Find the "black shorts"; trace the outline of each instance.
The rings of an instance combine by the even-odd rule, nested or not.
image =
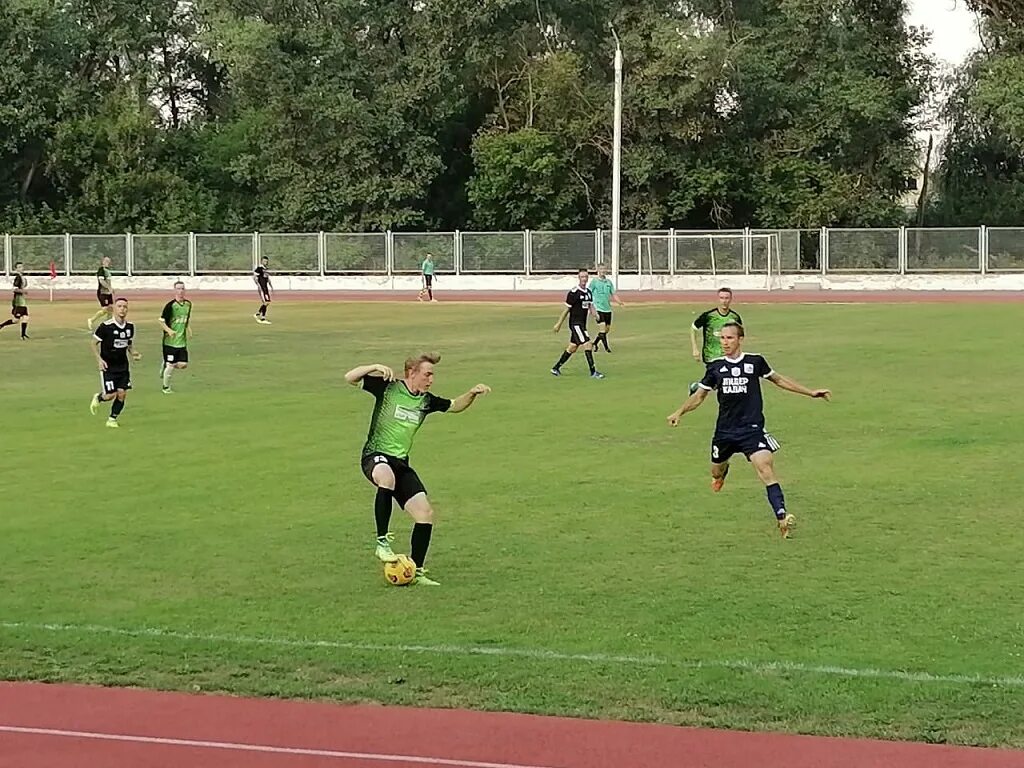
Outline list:
[[[590,341],[589,334],[585,325],[572,324],[570,320],[569,330],[570,338],[568,343],[580,346]]]
[[[432,287],[433,275],[426,275],[425,273],[424,278],[425,287],[429,288]]]
[[[387,463],[391,468],[395,476],[395,488],[393,494],[400,507],[404,509],[407,502],[419,493],[426,493],[425,487],[415,471],[410,467],[407,459],[402,459],[380,453],[371,453],[362,457],[361,466],[364,476],[373,483],[372,475],[373,467],[379,463]]]
[[[259,293],[261,298],[264,303],[271,303],[271,298],[269,286],[260,285],[258,287]]]
[[[749,461],[752,454],[760,451],[767,450],[773,453],[779,450],[781,446],[771,434],[763,430],[753,430],[746,434],[721,435],[717,433],[712,437],[711,452],[711,459],[713,463],[722,463],[726,461],[736,453],[742,453]]]
[[[163,345],[162,352],[164,362],[169,364],[184,363],[189,363],[188,351],[185,347],[179,348]]]
[[[612,311],[597,311],[598,322],[607,325],[605,326],[610,326],[612,322]]]
[[[30,314],[27,306],[12,305],[11,315],[15,318],[27,317]]]
[[[98,290],[97,293],[97,299],[101,307],[105,307],[112,306],[113,302],[113,295],[108,293],[103,293]]]
[[[109,370],[101,372],[102,386],[102,390],[104,394],[112,394],[118,390],[129,390],[132,388],[129,369],[121,370]]]

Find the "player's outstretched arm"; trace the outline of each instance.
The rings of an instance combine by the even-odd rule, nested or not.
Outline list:
[[[347,383],[356,386],[367,376],[376,376],[382,378],[386,381],[391,381],[395,380],[394,372],[387,366],[380,364],[371,364],[357,367],[346,373],[344,377]]]
[[[569,309],[567,306],[562,312],[558,320],[553,328],[554,332],[559,332],[561,329],[569,313]]]
[[[697,409],[704,401],[710,391],[703,388],[698,388],[679,408],[667,417],[668,424],[673,427],[678,425],[680,418],[687,413]]]
[[[698,336],[701,336],[701,332],[698,328],[691,326],[690,331],[691,349],[691,353],[695,360],[699,362],[702,360],[700,345]]]
[[[831,399],[831,391],[827,389],[810,389],[792,379],[777,372],[774,372],[767,377],[773,383],[781,389],[814,398],[821,398],[827,401]]]
[[[448,411],[450,413],[458,413],[467,410],[478,396],[487,394],[491,391],[490,387],[484,384],[478,384],[466,393],[453,400],[451,406]]]

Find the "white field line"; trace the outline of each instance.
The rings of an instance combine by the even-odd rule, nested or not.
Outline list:
[[[575,653],[544,649],[446,644],[429,645],[373,643],[311,639],[297,639],[185,632],[158,628],[121,628],[92,625],[16,622],[0,622],[0,629],[60,633],[75,635],[103,635],[136,638],[155,638],[212,644],[406,653],[463,657],[480,656],[635,666],[665,666],[689,669],[725,669],[763,674],[788,673],[855,678],[882,679],[909,682],[1016,687],[1024,687],[1024,675],[947,674],[930,672],[809,664],[784,660],[762,661],[743,659],[711,659],[707,660],[671,659],[665,657],[598,653]]]
[[[282,747],[243,743],[140,736],[123,734],[0,725],[0,732],[30,735],[165,746],[186,747],[257,753],[266,753],[290,756],[319,757],[349,760],[419,764],[431,766],[448,766],[458,768],[551,768],[542,766],[463,760],[422,756],[371,753],[288,747]]]

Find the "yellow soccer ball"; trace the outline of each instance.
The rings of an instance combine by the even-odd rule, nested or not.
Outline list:
[[[392,562],[388,562],[384,564],[384,575],[387,582],[392,585],[397,586],[402,586],[407,585],[412,582],[416,575],[416,566],[413,560],[406,555],[399,555],[397,560]]]

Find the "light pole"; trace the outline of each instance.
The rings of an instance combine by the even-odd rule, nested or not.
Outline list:
[[[622,90],[622,54],[618,38],[613,27],[612,34],[615,39],[616,46],[614,62],[615,83],[614,88],[614,117],[612,171],[613,175],[612,184],[611,264],[611,273],[613,281],[618,282],[620,255],[620,239],[621,189],[621,132]]]

